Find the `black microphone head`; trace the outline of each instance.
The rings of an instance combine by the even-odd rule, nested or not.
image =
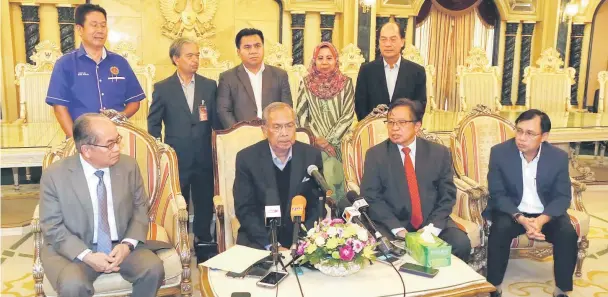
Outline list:
[[[360,195],[355,192],[357,191],[352,190],[348,192],[347,191],[346,197],[347,199],[351,204],[358,199],[359,196]]]

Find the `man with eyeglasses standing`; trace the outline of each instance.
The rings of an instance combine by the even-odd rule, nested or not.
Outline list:
[[[382,104],[388,105],[394,100],[400,98],[408,98],[422,103],[423,111],[426,106],[427,97],[426,94],[426,76],[425,69],[421,66],[413,62],[403,59],[401,55],[401,51],[404,46],[404,32],[397,23],[390,22],[383,25],[380,31],[379,44],[381,55],[374,61],[362,65],[358,74],[357,82],[355,92],[355,111],[359,120],[363,120],[377,105]]]
[[[77,31],[83,40],[80,48],[64,55],[55,63],[47,92],[46,103],[52,106],[56,117],[62,129],[67,136],[71,138],[73,122],[81,115],[85,113],[97,113],[105,109],[112,109],[124,113],[127,117],[131,117],[139,110],[140,102],[146,97],[134,73],[127,60],[120,55],[106,50],[104,45],[107,39],[108,30],[107,26],[106,11],[101,6],[87,3],[78,6],[75,11],[75,22]]]
[[[265,206],[280,205],[282,217],[280,226],[277,233],[278,241],[282,250],[292,245],[293,224],[289,217],[292,198],[298,195],[304,196],[307,201],[305,213],[306,220],[305,224],[307,228],[313,227],[315,220],[319,217],[318,196],[315,192],[316,185],[313,179],[306,172],[308,166],[315,164],[322,172],[322,164],[321,151],[314,147],[296,140],[296,115],[289,104],[281,102],[276,102],[269,105],[264,109],[263,118],[265,122],[262,128],[266,139],[244,149],[236,155],[236,170],[233,191],[236,216],[240,224],[236,243],[258,249],[269,249],[271,245],[271,239],[264,222],[265,212]]]
[[[120,154],[120,136],[113,122],[101,114],[86,113],[79,117],[74,123],[73,137],[78,154],[66,158],[49,166],[43,173],[40,184],[40,221],[44,243],[41,249],[41,259],[45,274],[58,296],[67,297],[91,296],[95,294],[93,283],[101,274],[119,272],[124,279],[133,284],[133,297],[155,296],[163,282],[165,273],[162,262],[146,243],[148,228],[148,199],[139,167],[133,158]]]
[[[567,297],[565,292],[573,290],[573,278],[577,257],[577,244],[578,236],[571,223],[567,211],[571,202],[571,183],[569,175],[569,166],[567,153],[547,142],[551,128],[551,123],[547,114],[539,110],[532,109],[522,113],[516,120],[516,137],[492,147],[489,161],[488,186],[491,197],[483,214],[491,223],[488,247],[488,281],[498,289],[490,295],[494,297],[503,295],[501,286],[507,267],[512,239],[524,233],[531,239],[551,242],[553,245],[555,288],[553,295],[559,297]]]
[[[465,232],[459,229],[450,216],[456,201],[456,189],[453,179],[452,156],[446,147],[415,136],[421,128],[424,110],[420,102],[407,99],[397,99],[390,106],[386,122],[389,138],[369,149],[366,154],[364,173],[361,184],[361,194],[368,199],[370,216],[377,224],[382,233],[389,238],[404,238],[408,232],[416,232],[425,227],[430,228],[431,232],[452,246],[452,254],[466,262],[470,256],[471,244]]]

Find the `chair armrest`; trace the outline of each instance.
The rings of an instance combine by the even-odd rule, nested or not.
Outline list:
[[[451,213],[450,217],[455,223],[459,229],[465,232],[470,240],[472,249],[477,247],[482,246],[482,230],[479,225],[473,222],[466,220],[455,215]]]
[[[586,209],[583,204],[582,198],[582,194],[586,189],[586,184],[583,183],[574,179],[575,178],[571,178],[572,188],[572,199],[571,203],[570,208],[581,212],[587,213]]]
[[[35,209],[32,217],[31,226],[32,233],[34,237],[34,261],[32,273],[35,281],[35,290],[36,296],[44,296],[43,284],[44,272],[41,261],[40,254],[43,241],[40,222],[39,217],[39,205],[37,205]]]
[[[590,215],[585,212],[578,211],[573,209],[568,209],[567,212],[570,218],[572,224],[576,231],[579,238],[589,235],[590,225]]]
[[[225,211],[223,202],[222,198],[218,195],[213,197],[214,208],[216,215],[216,231],[218,248],[218,252],[221,253],[225,251],[227,247],[226,246],[225,222]]]
[[[475,223],[481,228],[485,225],[484,221],[481,215],[487,204],[488,197],[485,190],[480,185],[473,185],[469,182],[466,182],[460,178],[454,177],[454,182],[457,188],[456,199],[456,203],[451,213],[465,220]]]

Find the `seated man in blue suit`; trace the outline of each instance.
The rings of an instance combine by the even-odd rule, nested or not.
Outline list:
[[[488,177],[488,185],[491,198],[483,215],[492,221],[488,246],[488,274],[486,279],[498,289],[490,296],[502,296],[501,284],[507,267],[512,239],[524,233],[531,239],[548,241],[553,244],[555,288],[553,295],[557,297],[567,297],[566,292],[572,290],[574,273],[577,257],[577,235],[566,212],[571,202],[571,186],[567,153],[546,142],[552,125],[546,113],[532,109],[522,113],[516,120],[516,137],[495,146],[491,149]]]

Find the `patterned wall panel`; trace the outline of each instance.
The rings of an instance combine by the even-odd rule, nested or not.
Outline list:
[[[322,14],[321,17],[321,40],[325,42],[332,42],[332,36],[335,20],[335,15],[331,14]]]
[[[35,46],[39,43],[40,39],[39,32],[39,24],[40,22],[38,10],[38,6],[21,5],[22,16],[22,20],[24,24],[24,30],[25,44],[27,64],[35,64],[30,58],[33,54],[35,50]]]
[[[370,37],[371,17],[372,17],[370,12],[364,13],[362,7],[358,5],[358,33],[357,31],[358,37],[357,46],[361,49],[361,53],[365,59],[365,61],[369,61],[370,55],[370,48],[371,42]]]
[[[292,24],[291,22],[292,30],[292,51],[293,65],[300,64],[304,64],[303,60],[304,56],[303,49],[304,51],[304,36],[305,18],[305,14],[292,14]]]
[[[513,73],[513,69],[515,50],[515,43],[517,31],[519,23],[507,23],[506,31],[505,44],[505,48],[503,72],[502,83],[502,90],[501,105],[512,105],[511,98],[512,77]]]
[[[577,97],[579,81],[579,75],[581,59],[583,39],[584,35],[585,24],[573,24],[572,26],[570,42],[570,49],[568,66],[575,69],[575,83],[571,87],[571,104],[574,106],[578,106],[578,99]]]
[[[379,46],[380,31],[382,26],[390,21],[390,17],[386,17],[378,16],[376,18],[376,23],[375,48],[375,55],[376,59],[380,58],[381,54]]]
[[[75,7],[58,7],[58,19],[60,27],[60,36],[61,50],[64,54],[71,51],[75,48],[74,23],[74,13]]]
[[[530,66],[531,49],[532,39],[535,23],[524,23],[522,27],[522,39],[520,61],[519,82],[518,89],[518,93],[516,105],[525,105],[526,85],[521,83],[523,79],[524,75],[524,71],[525,67]]]

